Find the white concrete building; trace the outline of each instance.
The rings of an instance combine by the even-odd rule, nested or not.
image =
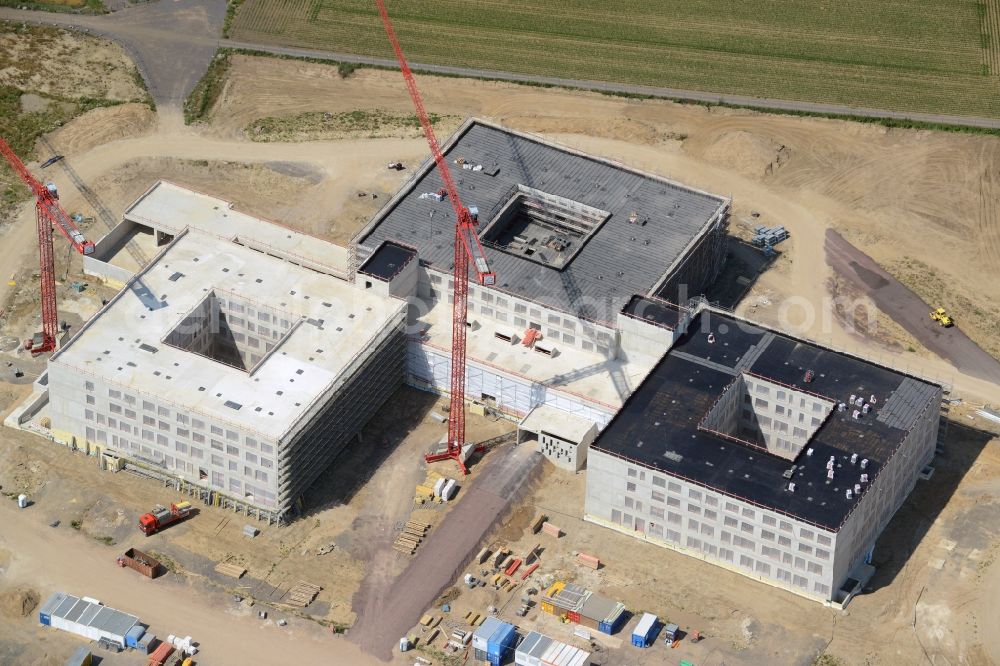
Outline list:
[[[520,444],[525,433],[533,435],[537,441],[540,452],[559,467],[574,472],[582,470],[586,463],[588,451],[598,432],[597,424],[586,418],[546,405],[540,405],[532,410],[521,422],[518,429],[518,439]]]
[[[845,603],[872,573],[867,565],[878,536],[914,486],[923,468],[932,460],[937,441],[942,393],[940,386],[715,312],[703,309],[589,449],[585,519],[823,602]]]
[[[303,493],[403,380],[405,354],[405,303],[377,295],[331,275],[199,230],[183,230],[98,313],[50,359],[48,373],[48,413],[54,438],[98,455],[110,466],[131,465],[147,473],[177,480],[179,487],[207,494],[272,520],[285,519]]]

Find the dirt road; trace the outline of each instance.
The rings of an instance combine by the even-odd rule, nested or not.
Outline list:
[[[12,554],[10,566],[0,579],[7,584],[27,584],[40,591],[43,599],[56,590],[82,595],[96,596],[107,605],[136,614],[158,635],[191,635],[202,644],[199,661],[220,665],[271,664],[288,663],[288,655],[294,650],[296,664],[348,664],[361,666],[376,663],[345,640],[330,636],[311,623],[294,621],[283,627],[263,623],[253,615],[239,616],[225,609],[221,600],[211,598],[202,591],[189,589],[165,577],[154,582],[136,578],[112,564],[113,550],[64,526],[52,529],[39,522],[40,513],[29,510],[18,510],[13,502],[5,501],[0,504],[0,521],[4,526],[0,536],[0,546]],[[29,616],[24,622],[34,622]]]
[[[350,640],[368,653],[388,661],[391,657],[393,645],[413,627],[421,616],[443,590],[455,582],[456,577],[487,532],[522,492],[537,470],[542,458],[540,454],[526,447],[511,447],[490,457],[471,487],[462,489],[459,503],[446,517],[427,542],[418,551],[409,565],[388,589],[384,595],[373,603],[367,599],[355,599],[358,620],[349,633]]]
[[[1000,363],[977,345],[957,326],[945,329],[929,318],[929,311],[935,306],[924,302],[912,291],[889,274],[867,255],[844,239],[840,234],[831,229],[826,232],[825,250],[828,264],[836,273],[848,279],[872,299],[877,306],[908,331],[927,348],[951,363],[961,372],[1000,384]]]

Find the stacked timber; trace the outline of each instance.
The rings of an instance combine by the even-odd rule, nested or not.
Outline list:
[[[288,597],[285,603],[295,606],[304,608],[309,605],[322,589],[321,587],[301,580],[289,590]]]
[[[427,533],[430,529],[430,524],[412,520],[406,523],[394,542],[393,546],[395,550],[404,554],[412,555],[426,537]]]

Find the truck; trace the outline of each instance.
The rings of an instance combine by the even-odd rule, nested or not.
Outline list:
[[[158,504],[152,511],[141,516],[139,520],[139,529],[146,537],[154,534],[172,524],[188,518],[192,513],[191,502],[184,501],[171,504],[169,508]]]
[[[128,567],[149,578],[156,578],[162,570],[161,563],[153,557],[134,548],[129,548],[122,556],[118,557],[116,561],[121,568]]]

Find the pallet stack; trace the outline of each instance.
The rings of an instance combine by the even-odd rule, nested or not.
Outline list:
[[[309,605],[322,589],[321,587],[301,580],[289,590],[288,597],[285,603],[295,606],[304,608]]]
[[[223,575],[239,579],[244,575],[245,575],[247,570],[243,567],[235,564],[227,563],[220,563],[215,566],[215,571]]]
[[[394,542],[393,546],[395,550],[407,555],[413,555],[416,551],[420,544],[426,537],[427,533],[430,529],[430,524],[412,520],[406,523]]]
[[[414,504],[418,506],[430,503],[441,503],[442,499],[435,495],[434,490],[436,484],[442,475],[432,470],[429,470],[425,479],[422,483],[416,486],[414,500]]]

